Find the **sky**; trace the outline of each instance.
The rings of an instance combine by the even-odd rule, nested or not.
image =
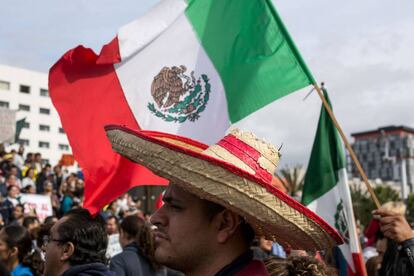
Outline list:
[[[350,0],[346,1],[300,0],[274,0],[274,4],[309,68],[318,81],[325,81],[337,119],[348,138],[353,133],[390,125],[404,125],[414,128],[414,15],[414,1],[410,0]],[[45,72],[68,50],[80,44],[99,52],[100,48],[114,37],[119,27],[137,18],[159,1],[157,0],[123,0],[119,1],[101,0],[73,0],[69,1],[57,0],[18,0],[10,1],[0,0],[0,64],[5,64]],[[253,131],[259,136],[278,146],[283,144],[281,166],[307,165],[315,133],[321,105],[321,101],[315,92],[303,100],[310,90],[309,86],[275,102],[237,124],[240,128]]]

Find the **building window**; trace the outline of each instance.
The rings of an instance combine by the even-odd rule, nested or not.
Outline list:
[[[49,148],[50,147],[50,143],[49,142],[39,141],[38,145],[40,149],[41,148]]]
[[[10,83],[6,81],[1,81],[0,79],[0,90],[10,90]]]
[[[47,97],[49,97],[49,91],[46,89],[41,88],[40,91],[40,96]]]
[[[39,108],[39,112],[40,114],[44,114],[49,115],[50,113],[50,109],[46,108]]]
[[[18,142],[20,145],[29,146],[29,140],[25,139],[19,139]]]
[[[41,159],[41,161],[43,165],[50,164],[49,159]]]
[[[30,128],[30,123],[28,122],[24,122],[23,128]]]
[[[46,125],[39,125],[39,130],[41,131],[45,131],[49,132],[50,130],[50,126]]]
[[[65,132],[63,128],[61,127],[59,127],[59,133],[64,134],[65,134]]]
[[[19,104],[18,110],[21,111],[30,111],[30,106],[29,105]]]
[[[9,108],[9,102],[1,101],[0,102],[0,108]]]
[[[58,146],[60,150],[70,151],[69,150],[69,146],[65,144],[59,144]]]
[[[20,85],[20,87],[19,91],[22,93],[30,94],[30,86],[26,85]]]

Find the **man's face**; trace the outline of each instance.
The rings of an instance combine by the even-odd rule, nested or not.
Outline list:
[[[7,186],[9,186],[16,185],[17,183],[17,177],[14,175],[10,175],[7,179]]]
[[[41,158],[42,158],[41,154],[35,154],[34,158],[35,160],[35,162],[39,162],[40,163],[41,162]]]
[[[13,210],[13,211],[12,215],[14,219],[19,219],[23,217],[24,216],[24,212],[22,208],[20,207],[22,206],[16,206]]]
[[[68,218],[64,217],[57,221],[50,230],[49,237],[49,241],[47,245],[42,247],[45,252],[45,258],[44,275],[47,276],[59,275],[59,272],[62,271],[62,267],[65,265],[65,261],[62,260],[63,248],[64,245],[59,241],[61,238],[58,233],[57,230],[62,223]]]
[[[55,166],[54,169],[54,173],[58,175],[61,173],[61,167],[59,166]]]
[[[158,262],[174,269],[182,271],[187,271],[193,267],[197,266],[197,262],[201,262],[214,250],[212,247],[216,240],[215,231],[206,212],[205,203],[204,201],[173,184],[169,184],[163,199],[165,203],[151,218],[151,223],[158,227],[155,231],[155,257]]]
[[[12,198],[17,198],[18,194],[19,196],[20,189],[16,186],[12,186],[9,191],[8,194],[9,197]]]
[[[109,218],[111,219],[108,219],[106,226],[106,230],[108,235],[112,235],[113,234],[118,233],[118,228],[116,222],[117,221],[113,218]]]
[[[16,167],[12,167],[10,171],[10,175],[11,174],[15,176],[19,175],[18,174],[18,169]]]
[[[273,242],[271,240],[267,240],[263,237],[261,237],[259,243],[259,247],[266,252],[270,252],[272,249]]]
[[[29,233],[33,234],[33,232],[37,230],[40,226],[40,225],[39,221],[35,220],[34,222],[28,225],[27,229],[29,232]]]

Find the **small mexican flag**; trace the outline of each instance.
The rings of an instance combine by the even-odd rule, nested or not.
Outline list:
[[[120,28],[116,37],[108,44],[103,47],[99,55],[81,45],[69,51],[50,69],[49,84],[51,98],[61,118],[62,124],[68,136],[75,158],[84,170],[86,179],[85,206],[95,213],[103,206],[133,186],[144,184],[166,184],[163,180],[155,176],[144,168],[132,163],[113,152],[104,132],[104,126],[108,124],[119,124],[131,128],[161,131],[185,136],[209,144],[219,141],[231,125],[275,100],[315,82],[302,59],[270,0],[164,0],[142,17]]]
[[[305,178],[302,199],[302,203],[322,217],[333,227],[337,229],[344,239],[345,243],[339,247],[337,258],[337,265],[340,271],[340,276],[351,275],[366,275],[364,262],[363,262],[356,229],[347,177],[345,157],[342,144],[338,132],[333,123],[326,109],[322,106],[317,130]],[[327,101],[330,103],[326,90],[324,90],[324,95]]]

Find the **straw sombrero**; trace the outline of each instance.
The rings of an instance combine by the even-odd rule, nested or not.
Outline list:
[[[120,126],[105,126],[105,130],[114,150],[127,158],[148,168],[158,175],[167,179],[199,197],[219,204],[241,215],[253,228],[258,236],[262,236],[294,249],[315,250],[326,249],[342,243],[342,239],[338,233],[321,218],[298,202],[271,185],[272,178],[279,160],[279,151],[271,145],[259,139],[251,133],[234,130],[216,144],[209,147],[193,140],[186,138],[164,133],[149,131],[136,131]]]

